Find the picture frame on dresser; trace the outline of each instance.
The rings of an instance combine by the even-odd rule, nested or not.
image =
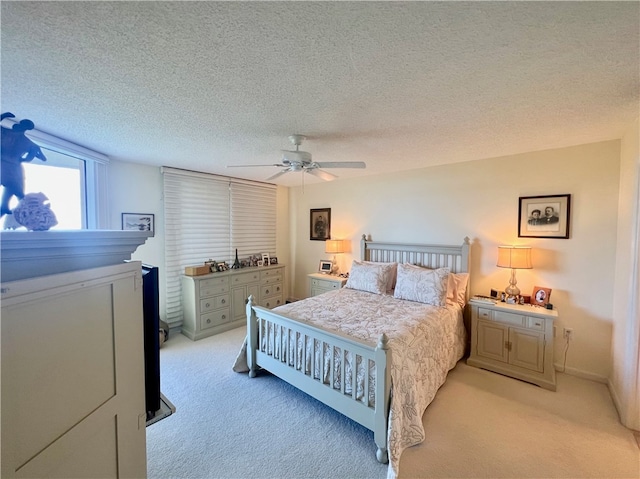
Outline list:
[[[568,239],[570,230],[570,218],[571,194],[563,194],[561,195],[519,197],[518,229],[518,237],[535,238],[545,238]]]
[[[538,286],[534,286],[532,294],[530,298],[530,303],[540,306],[546,306],[549,302],[550,297],[552,290],[548,288]]]
[[[332,270],[333,266],[333,262],[332,261],[324,260],[320,260],[318,270],[319,273],[328,274],[330,274]]]

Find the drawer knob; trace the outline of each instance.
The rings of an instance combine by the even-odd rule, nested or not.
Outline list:
[[[222,315],[222,318],[223,320],[226,319],[226,315]]]
[[[279,292],[280,291],[280,287],[277,287],[277,291]]]
[[[207,324],[209,324],[211,323],[211,319],[207,319],[206,323],[207,321]]]
[[[266,290],[265,293],[268,294],[269,294],[269,290]]]
[[[224,300],[223,298],[221,301],[221,304],[225,304],[226,302],[225,298]]]
[[[210,307],[210,303],[206,303],[206,306],[207,308]]]

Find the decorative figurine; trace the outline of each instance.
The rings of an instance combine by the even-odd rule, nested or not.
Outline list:
[[[1,127],[1,155],[0,182],[4,187],[0,208],[0,217],[6,214],[12,214],[8,204],[14,195],[19,201],[25,197],[24,188],[24,169],[21,163],[33,161],[34,157],[46,162],[46,159],[39,146],[26,137],[25,132],[34,128],[33,121],[24,119],[10,128]],[[0,121],[9,118],[16,116],[7,111],[0,116]]]
[[[42,193],[28,193],[20,200],[18,204],[13,210],[13,218],[18,224],[24,226],[31,231],[47,231],[58,223],[57,219],[54,213],[50,208],[49,201],[47,197]]]
[[[238,251],[236,248],[235,255],[235,260],[233,266],[232,264],[232,269],[240,269],[241,267],[241,265],[238,256]]]

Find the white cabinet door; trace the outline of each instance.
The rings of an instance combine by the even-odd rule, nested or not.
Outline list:
[[[509,354],[509,360],[510,364],[535,371],[540,372],[544,372],[544,333],[516,328],[510,328],[509,341],[511,346],[511,350]]]
[[[140,262],[125,264],[2,284],[1,364],[2,368],[2,418],[1,447],[2,477],[62,477],[66,478],[95,477],[146,477],[146,456],[142,296]]]
[[[477,351],[477,355],[502,362],[508,362],[508,350],[507,346],[508,328],[501,324],[487,321],[479,320],[477,324],[477,332],[478,338]]]

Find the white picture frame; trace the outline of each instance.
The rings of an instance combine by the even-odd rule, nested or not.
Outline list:
[[[333,267],[333,263],[332,261],[324,260],[320,260],[319,265],[318,272],[324,274],[330,274],[332,271]]]

